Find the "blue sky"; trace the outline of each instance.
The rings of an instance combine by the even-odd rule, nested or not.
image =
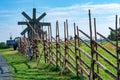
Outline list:
[[[10,33],[11,33],[13,38],[19,36],[21,36],[20,33],[26,26],[21,26],[16,24],[18,23],[16,22],[25,20],[25,19],[21,14],[22,11],[24,11],[31,16],[32,14],[32,9],[34,6],[37,10],[37,16],[41,15],[44,12],[48,13],[42,21],[44,21],[51,22],[52,26],[53,34],[55,33],[55,24],[56,20],[58,20],[60,25],[61,35],[64,35],[63,34],[63,22],[67,19],[68,19],[69,25],[69,35],[73,35],[73,23],[75,22],[78,26],[78,27],[84,31],[89,34],[88,19],[88,9],[91,9],[92,17],[93,20],[94,16],[97,20],[97,31],[105,35],[106,36],[108,35],[110,31],[110,30],[107,28],[111,26],[113,29],[115,25],[115,16],[116,14],[120,15],[120,0],[0,0],[0,42],[6,41],[10,37]],[[46,28],[47,27],[43,28],[46,29]]]

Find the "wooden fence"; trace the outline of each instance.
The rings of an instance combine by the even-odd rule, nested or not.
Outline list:
[[[118,29],[118,18],[116,14],[115,29],[115,30],[111,28],[109,29],[116,33],[116,41],[114,42],[111,41],[101,34],[96,31],[96,20],[94,17],[94,30],[92,30],[91,14],[89,9],[89,27],[90,33],[89,35],[87,34],[76,26],[75,22],[74,25],[74,39],[69,39],[68,23],[67,19],[64,23],[64,39],[65,40],[61,39],[60,40],[59,25],[58,21],[56,21],[56,37],[53,37],[52,34],[51,26],[48,26],[47,35],[45,34],[43,37],[44,42],[43,40],[44,46],[43,44],[44,49],[45,61],[46,63],[47,61],[55,65],[60,67],[63,71],[67,69],[74,73],[78,76],[80,74],[86,77],[90,80],[120,80],[120,70],[119,68],[120,62],[119,58],[120,48],[118,45],[119,34]],[[102,44],[101,43],[97,41],[97,36],[99,36],[108,41]],[[86,42],[85,40],[80,37],[81,34],[88,38],[90,42]],[[112,46],[114,51],[108,49]],[[109,42],[110,46],[108,45],[109,47],[108,47],[104,46],[108,44]],[[95,36],[95,38],[92,37]],[[93,34],[94,32],[94,36]]]

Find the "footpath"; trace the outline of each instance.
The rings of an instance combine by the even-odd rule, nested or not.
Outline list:
[[[6,59],[2,58],[4,57],[0,55],[0,80],[14,80],[14,78],[10,76],[11,71],[10,70],[8,65],[6,61]]]

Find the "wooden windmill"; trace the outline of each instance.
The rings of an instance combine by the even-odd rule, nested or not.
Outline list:
[[[36,34],[35,36],[36,32],[38,35],[36,35],[40,37],[38,38],[43,38],[41,37],[42,35],[45,31],[43,31],[43,26],[48,26],[52,25],[48,22],[40,22],[40,20],[44,18],[46,15],[46,13],[44,13],[37,18],[36,17],[36,10],[37,9],[33,8],[33,17],[32,18],[30,17],[23,11],[22,14],[26,19],[26,21],[24,21],[18,22],[18,25],[27,25],[27,29],[26,27],[21,33],[21,35],[25,35],[26,31],[28,33],[28,37],[30,45],[32,45],[33,49],[33,56],[31,57],[36,57],[37,58],[39,54],[37,53],[39,53],[38,46],[37,47],[38,40],[35,39]],[[24,49],[23,47],[22,49]]]
[[[48,26],[52,25],[48,22],[40,22],[40,20],[44,18],[46,15],[46,13],[44,13],[37,18],[36,17],[36,8],[33,8],[33,17],[32,18],[30,17],[23,11],[22,14],[26,19],[28,22],[25,21],[18,22],[18,25],[27,25],[27,29],[26,27],[21,33],[21,35],[24,35],[27,31],[28,33],[28,37],[29,37],[33,38],[33,34],[34,34],[30,27],[29,27],[28,23],[32,26],[32,27],[39,35],[43,33],[44,32],[42,28],[44,27],[42,26]]]

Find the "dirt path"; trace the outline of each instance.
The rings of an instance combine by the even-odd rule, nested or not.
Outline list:
[[[8,65],[7,66],[6,59],[4,59],[0,54],[0,80],[14,80],[13,77],[10,76],[10,72],[11,72]]]

